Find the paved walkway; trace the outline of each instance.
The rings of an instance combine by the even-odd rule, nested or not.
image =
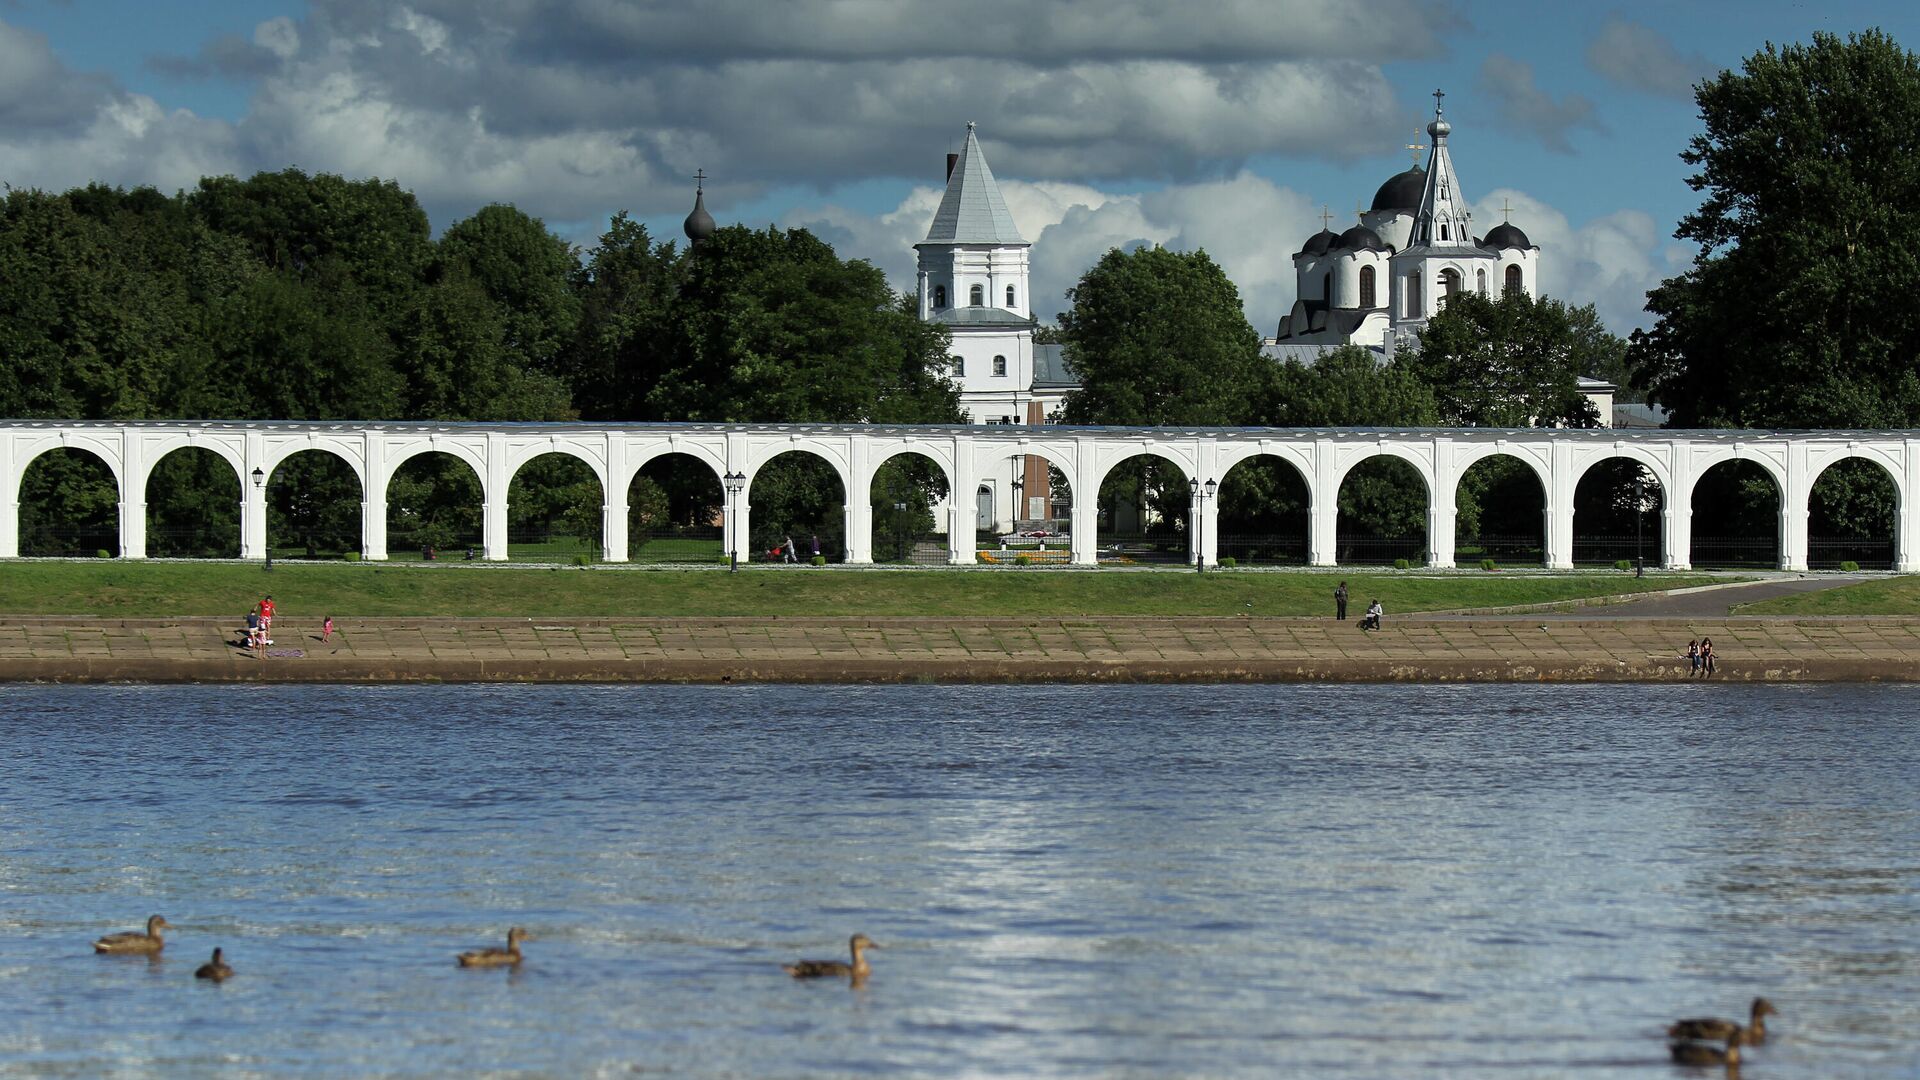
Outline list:
[[[1431,616],[1438,619],[1482,621],[1500,619],[1523,621],[1530,619],[1570,620],[1620,619],[1624,620],[1728,618],[1736,607],[1780,597],[1836,588],[1875,579],[1875,575],[1780,575],[1754,580],[1702,586],[1613,603],[1599,603],[1552,612],[1481,613]]]
[[[264,657],[233,648],[230,620],[11,619],[0,623],[0,680],[86,681],[737,681],[1346,680],[1589,681],[1684,679],[1687,640],[1711,635],[1722,658],[1720,678],[1731,680],[1920,680],[1920,618],[1853,619],[1492,617],[1468,620],[1431,616],[1394,619],[1379,634],[1328,619],[1185,618],[1023,619],[649,619],[615,620],[384,619],[342,620],[334,641],[323,645],[314,633],[282,631]]]

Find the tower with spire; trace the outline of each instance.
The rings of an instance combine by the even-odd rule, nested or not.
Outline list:
[[[690,248],[696,249],[716,231],[717,225],[714,219],[704,206],[704,181],[706,177],[703,169],[696,172],[696,201],[692,210],[683,223],[683,230],[688,239]]]

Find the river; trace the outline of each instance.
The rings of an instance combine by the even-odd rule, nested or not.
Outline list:
[[[606,1076],[767,1077],[1632,1077],[1673,1075],[1660,1030],[1676,1016],[1741,1014],[1756,993],[1780,1007],[1769,1045],[1749,1051],[1745,1079],[1920,1076],[1920,688],[1860,686],[0,687],[0,1074],[66,1076]],[[795,982],[777,966],[798,956],[841,957],[856,930],[880,943],[867,984]],[[159,913],[173,925],[162,961],[94,956],[88,943]],[[500,943],[512,924],[533,934],[518,970],[461,970],[455,952]],[[217,945],[239,974],[218,986],[192,976]]]

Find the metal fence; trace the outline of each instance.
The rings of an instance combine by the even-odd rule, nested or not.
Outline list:
[[[1303,533],[1279,534],[1223,534],[1218,539],[1216,553],[1218,559],[1232,558],[1240,565],[1304,565],[1308,562],[1309,550],[1308,537]]]
[[[1098,538],[1097,560],[1101,563],[1128,565],[1152,565],[1185,564],[1190,559],[1187,537],[1184,533],[1129,533],[1101,532]]]
[[[1695,535],[1692,539],[1689,563],[1696,568],[1772,568],[1779,566],[1779,545],[1776,537],[1723,537]]]
[[[1809,542],[1809,567],[1815,569],[1838,569],[1843,562],[1853,562],[1863,569],[1892,570],[1894,565],[1895,543],[1893,538],[1846,538],[1810,537]]]
[[[1573,542],[1573,560],[1576,565],[1595,565],[1612,566],[1623,560],[1631,562],[1637,557],[1644,558],[1646,566],[1661,565],[1662,539],[1657,531],[1647,533],[1637,539],[1634,534],[1614,535],[1575,535]]]
[[[901,533],[875,531],[872,544],[872,558],[875,563],[918,565],[946,565],[949,558],[948,535],[943,532]]]
[[[1490,557],[1497,562],[1518,566],[1545,566],[1545,544],[1537,534],[1487,534],[1478,536],[1456,538],[1455,560],[1462,565],[1475,564]]]
[[[629,535],[629,562],[654,565],[681,564],[715,564],[725,559],[724,530],[718,526],[683,526],[635,531]]]
[[[1390,565],[1402,559],[1416,566],[1425,563],[1426,541],[1424,535],[1406,536],[1385,536],[1366,534],[1341,534],[1336,539],[1336,562],[1345,565]]]

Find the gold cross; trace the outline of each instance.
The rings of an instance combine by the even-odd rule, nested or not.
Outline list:
[[[1323,231],[1327,229],[1332,216],[1328,207],[1323,204],[1323,211],[1321,216],[1323,223]]]
[[[1508,199],[1503,196],[1503,206],[1500,208],[1503,214],[1503,221],[1510,222],[1510,214],[1512,209],[1508,203]]]
[[[1414,166],[1417,167],[1419,163],[1419,153],[1429,148],[1427,146],[1418,142],[1418,138],[1421,133],[1421,129],[1417,126],[1414,132],[1416,142],[1407,144],[1404,148],[1411,152],[1410,155]]]

